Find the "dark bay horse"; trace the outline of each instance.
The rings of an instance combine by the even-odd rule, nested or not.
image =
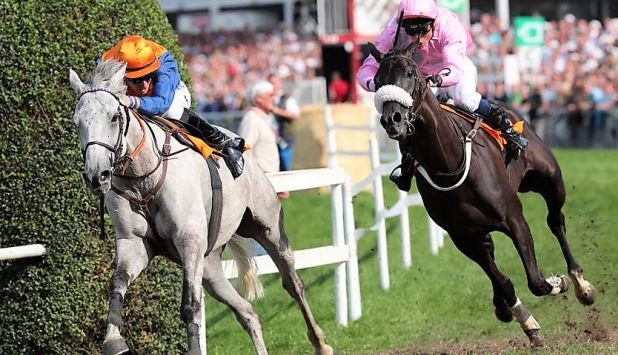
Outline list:
[[[515,317],[534,346],[542,344],[538,323],[517,297],[512,282],[497,268],[494,258],[494,245],[490,232],[499,231],[510,237],[521,258],[526,274],[530,291],[537,296],[554,295],[566,292],[572,280],[578,300],[585,305],[593,304],[596,294],[594,287],[584,279],[582,269],[575,260],[567,243],[564,214],[560,211],[565,202],[565,190],[561,171],[552,153],[532,130],[526,129],[524,134],[530,143],[517,160],[508,160],[495,141],[485,132],[441,108],[439,101],[430,89],[412,58],[418,42],[383,55],[370,43],[370,52],[380,64],[375,78],[376,88],[376,108],[381,114],[380,122],[390,138],[398,141],[402,155],[419,165],[415,172],[417,186],[427,210],[432,219],[448,232],[455,246],[463,253],[479,265],[491,280],[496,317],[503,322],[509,322]],[[557,239],[565,259],[569,277],[562,275],[545,278],[538,266],[531,232],[524,217],[518,192],[535,191],[543,197],[548,209],[547,224]],[[505,108],[512,122],[523,118],[510,108]]]
[[[127,88],[124,82],[125,64],[113,61],[102,61],[84,84],[72,69],[69,82],[78,96],[73,118],[84,157],[84,179],[95,195],[103,196],[115,229],[116,268],[111,280],[106,336],[103,345],[103,355],[116,355],[130,351],[121,333],[123,303],[128,288],[156,255],[163,255],[182,266],[183,274],[181,317],[186,326],[189,354],[198,355],[207,348],[200,338],[203,297],[203,288],[217,300],[227,305],[250,336],[257,354],[267,354],[258,317],[250,303],[239,295],[226,278],[221,263],[222,248],[229,247],[238,266],[241,289],[246,297],[259,291],[257,278],[242,242],[245,238],[253,238],[263,246],[279,269],[283,286],[298,304],[307,326],[307,334],[316,354],[332,355],[333,349],[327,345],[322,331],[315,321],[305,296],[303,282],[294,267],[294,255],[283,228],[283,213],[280,202],[272,186],[249,152],[245,152],[245,170],[238,179],[233,178],[226,164],[216,164],[210,156],[208,165],[203,156],[172,138],[172,132],[120,105],[119,96],[125,94]]]

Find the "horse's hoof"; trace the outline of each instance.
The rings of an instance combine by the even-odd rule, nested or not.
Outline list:
[[[103,349],[102,351],[103,355],[115,355],[126,354],[130,352],[130,350],[123,338],[115,338],[108,340],[104,341],[103,345]]]
[[[544,340],[543,338],[540,334],[538,329],[534,329],[525,332],[529,338],[530,342],[532,348],[535,348],[543,346]]]
[[[334,349],[330,346],[326,344],[321,348],[322,349],[316,350],[315,354],[318,355],[334,355]]]
[[[574,275],[576,276],[571,275],[571,279],[575,285],[575,293],[577,298],[580,303],[587,306],[591,305],[595,302],[596,298],[596,290],[594,286],[583,278],[581,275]]]
[[[584,289],[576,288],[575,292],[578,299],[580,303],[586,306],[591,305],[595,302],[596,298],[596,289],[592,285],[588,283],[587,287]]]
[[[514,317],[513,313],[511,309],[507,307],[496,307],[495,310],[495,315],[498,320],[502,322],[507,323],[511,322],[514,318]]]

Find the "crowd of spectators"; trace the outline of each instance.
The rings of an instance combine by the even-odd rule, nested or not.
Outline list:
[[[482,13],[470,28],[477,47],[472,58],[479,70],[479,92],[485,96],[507,102],[524,114],[531,122],[539,136],[554,145],[583,146],[618,146],[618,19],[592,20],[577,19],[571,13],[559,20],[546,22],[544,46],[538,49],[538,55],[535,61],[534,51],[519,49],[514,46],[513,29],[501,30],[497,16]],[[510,55],[518,59],[521,82],[507,86],[504,81],[505,59]]]
[[[247,87],[258,80],[267,78],[272,73],[284,81],[297,81],[314,78],[321,67],[321,49],[316,37],[303,35],[298,32],[283,28],[271,29],[232,31],[222,30],[202,33],[198,35],[182,34],[180,38],[184,50],[192,84],[193,94],[197,101],[197,109],[203,112],[214,112],[239,110],[246,106],[244,102]]]
[[[515,47],[513,28],[501,29],[496,15],[485,13],[472,17],[471,33],[476,45],[472,58],[479,70],[479,92],[489,98],[505,101],[521,111],[532,123],[537,133],[551,144],[575,146],[618,145],[618,19],[590,20],[578,19],[570,13],[561,19],[546,22],[545,45],[539,51],[539,64],[525,65],[536,62],[521,55],[523,50]],[[322,66],[320,45],[316,37],[287,29],[263,29],[259,31],[228,31],[222,30],[195,35],[181,34],[198,110],[207,112],[232,111],[244,108],[243,100],[248,84],[274,73],[285,82],[310,79],[320,74]],[[522,80],[512,85],[505,85],[505,57],[519,58],[519,69]],[[513,68],[508,64],[511,73]]]

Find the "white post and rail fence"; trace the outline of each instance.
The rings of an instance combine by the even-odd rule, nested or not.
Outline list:
[[[12,247],[0,248],[0,261],[7,260],[36,257],[42,256],[46,254],[46,249],[44,245],[40,244],[33,244],[29,245],[18,246]]]
[[[329,167],[334,168],[339,167],[341,157],[359,156],[368,157],[370,162],[370,171],[368,175],[362,178],[351,186],[351,196],[355,196],[371,184],[374,201],[374,224],[368,228],[353,229],[356,240],[360,240],[368,232],[375,231],[381,288],[387,291],[390,287],[390,280],[388,262],[386,227],[386,218],[399,217],[402,262],[405,268],[410,268],[412,261],[410,234],[410,222],[408,210],[409,206],[422,206],[423,204],[420,194],[416,193],[411,194],[398,190],[398,200],[390,209],[385,207],[382,177],[387,176],[400,163],[401,155],[397,149],[397,160],[382,164],[376,129],[376,122],[378,121],[373,110],[368,111],[367,123],[341,124],[336,123],[331,105],[326,105],[324,109],[324,117],[326,126],[328,159]],[[345,131],[366,132],[368,143],[367,149],[340,149],[337,140],[336,131]],[[444,231],[427,216],[430,247],[431,253],[435,255],[443,245]],[[348,228],[355,228],[353,222]]]

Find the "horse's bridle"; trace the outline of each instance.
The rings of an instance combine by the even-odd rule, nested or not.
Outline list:
[[[411,63],[415,76],[415,86],[411,96],[413,100],[412,106],[407,108],[406,114],[403,121],[408,128],[410,134],[414,134],[415,130],[413,123],[419,116],[422,105],[422,101],[426,93],[427,87],[422,85],[421,81],[422,75],[415,62],[409,57],[404,55],[388,53],[381,61],[380,65],[387,61],[397,59],[403,59]]]
[[[131,160],[133,160],[144,144],[145,140],[145,135],[143,123],[138,120],[144,133],[140,142],[135,150],[130,155],[128,152],[122,155],[124,147],[123,143],[123,139],[128,133],[131,117],[129,108],[120,104],[120,100],[118,96],[112,92],[104,88],[92,88],[82,92],[77,99],[78,102],[84,94],[99,92],[105,92],[113,96],[119,104],[117,115],[119,116],[119,129],[116,141],[113,147],[107,143],[95,140],[88,142],[82,150],[82,154],[85,160],[86,151],[90,146],[99,145],[111,151],[113,155],[112,168],[112,173],[117,176],[124,176],[127,167]],[[160,165],[161,161],[159,162],[153,171]],[[121,112],[122,108],[124,111],[124,118]],[[126,116],[126,123],[123,121]],[[160,156],[158,160],[162,160]],[[149,173],[144,176],[151,175]]]
[[[415,158],[412,152],[406,153],[406,158],[410,160],[410,164],[413,164],[433,188],[442,191],[450,191],[460,186],[465,180],[468,174],[470,165],[471,149],[471,142],[476,134],[481,123],[481,121],[477,119],[472,129],[465,135],[465,139],[462,142],[464,146],[464,158],[459,167],[453,172],[442,172],[430,169],[435,175],[446,176],[454,176],[462,174],[461,178],[453,185],[446,187],[439,186],[435,184],[421,162]],[[411,96],[413,100],[412,106],[407,108],[407,112],[403,121],[408,127],[409,134],[413,134],[415,130],[413,123],[418,118],[427,89],[427,78],[421,79],[422,75],[415,62],[407,56],[398,54],[389,54],[381,61],[381,65],[386,61],[394,59],[403,59],[411,63],[415,76],[415,86]],[[425,83],[420,82],[425,79]],[[414,150],[414,146],[410,149]]]
[[[155,186],[142,197],[129,195],[126,191],[120,190],[112,184],[111,189],[120,196],[128,200],[130,204],[143,211],[145,217],[149,225],[153,228],[154,233],[158,238],[158,233],[154,224],[152,214],[149,207],[149,203],[154,197],[163,185],[167,171],[167,159],[164,158],[182,151],[170,154],[171,145],[170,144],[171,133],[166,131],[166,136],[162,152],[158,147],[152,127],[148,126],[153,138],[155,148],[158,154],[158,161],[155,167],[149,172],[140,176],[128,176],[124,175],[126,169],[130,163],[137,155],[144,145],[146,134],[144,124],[142,119],[137,118],[143,133],[142,138],[133,152],[122,155],[123,148],[123,137],[127,137],[131,117],[129,109],[125,106],[120,104],[119,97],[107,89],[101,88],[94,88],[83,91],[78,97],[78,102],[84,94],[96,92],[100,91],[108,93],[114,97],[119,104],[118,110],[119,118],[119,130],[116,143],[112,146],[104,142],[94,140],[87,143],[82,152],[85,160],[86,150],[91,146],[98,145],[110,150],[114,155],[112,166],[112,175],[128,178],[144,178],[150,176],[162,165],[162,171],[161,176]],[[100,199],[100,238],[105,240],[104,215],[104,200],[102,196]],[[125,108],[126,124],[122,120],[121,107]],[[84,174],[84,178],[88,183],[88,180]]]

